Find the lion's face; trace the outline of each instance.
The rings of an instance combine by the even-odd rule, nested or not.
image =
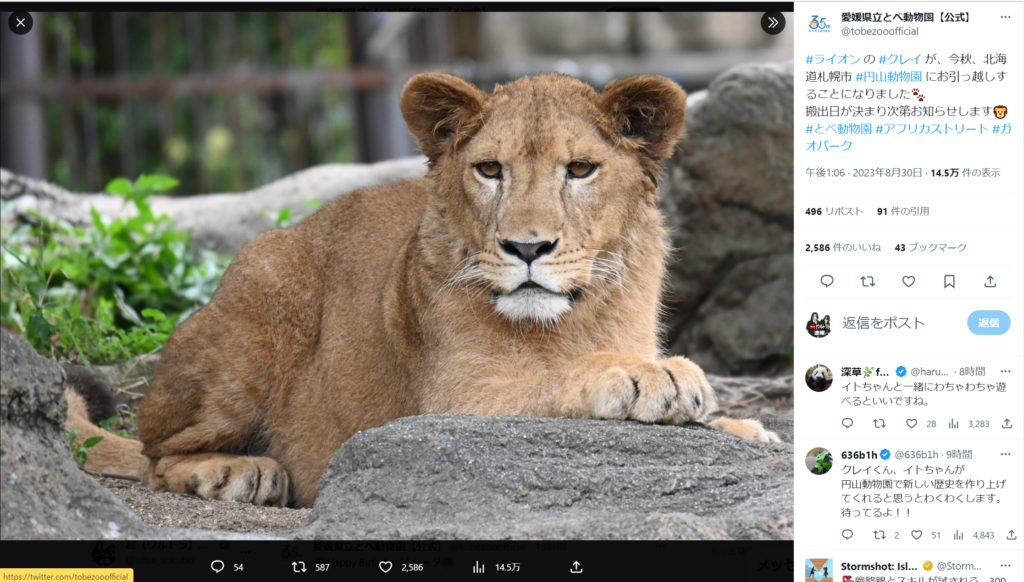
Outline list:
[[[491,292],[494,309],[512,320],[557,321],[595,279],[614,284],[627,268],[613,254],[631,208],[644,203],[642,170],[632,157],[616,149],[595,126],[597,108],[581,99],[577,106],[589,106],[590,111],[571,111],[563,104],[526,95],[498,96],[494,113],[456,155],[451,164],[460,166],[464,199],[472,220],[461,222],[471,258],[461,272]],[[623,176],[631,176],[633,184],[623,184]]]
[[[675,83],[661,77],[635,78],[620,83],[628,90],[617,93],[613,84],[601,96],[585,84],[565,76],[551,75],[520,79],[486,94],[453,77],[433,75],[444,81],[443,93],[438,87],[416,90],[417,77],[408,85],[403,101],[407,120],[434,166],[433,175],[443,186],[449,224],[459,242],[458,257],[461,263],[450,279],[453,284],[464,284],[490,294],[495,311],[514,321],[557,322],[596,285],[620,285],[631,267],[619,250],[642,211],[654,205],[657,160],[670,153],[682,127],[685,96]],[[424,124],[428,141],[416,131],[422,110],[410,112],[411,91],[419,103],[429,99],[428,89],[450,98],[454,79],[466,102],[438,120],[436,104]],[[673,112],[672,124],[662,120],[656,128],[638,127],[659,117]],[[670,105],[652,102],[652,90]],[[445,135],[444,123],[453,124]],[[453,116],[465,116],[452,123]]]

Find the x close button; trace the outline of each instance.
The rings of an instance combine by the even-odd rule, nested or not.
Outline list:
[[[31,16],[28,12],[20,11],[12,13],[8,20],[8,26],[12,32],[18,35],[23,35],[28,33],[33,28],[33,20]]]

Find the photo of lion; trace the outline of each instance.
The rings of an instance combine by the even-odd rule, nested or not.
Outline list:
[[[793,28],[766,35],[761,13],[687,11],[683,5],[667,11],[458,13],[150,12],[42,13],[22,52],[41,47],[39,83],[7,82],[30,109],[46,111],[42,132],[21,131],[2,155],[3,322],[4,414],[19,420],[15,438],[5,431],[4,484],[5,539],[162,539],[185,527],[217,536],[271,536],[293,539],[638,539],[793,540],[794,531],[794,323],[794,137]],[[64,498],[104,501],[86,506],[51,503]],[[81,69],[77,55],[94,55],[93,69]]]
[[[353,434],[403,416],[448,412],[626,419],[667,425],[700,420],[716,408],[716,396],[698,366],[684,357],[665,357],[658,347],[657,317],[667,247],[656,202],[659,161],[672,153],[685,123],[685,93],[668,78],[644,74],[609,84],[602,93],[559,73],[522,78],[487,94],[455,76],[427,73],[410,79],[402,95],[403,115],[429,161],[428,176],[344,196],[297,226],[264,234],[247,245],[233,261],[211,302],[175,329],[139,414],[139,432],[149,464],[142,480],[155,489],[258,504],[310,506],[315,499],[318,481],[333,453]],[[722,418],[711,425],[754,441],[779,441],[757,421]]]

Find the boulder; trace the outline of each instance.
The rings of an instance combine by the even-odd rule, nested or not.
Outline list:
[[[0,497],[0,539],[101,539],[143,534],[147,529],[138,518],[118,503],[112,494],[100,487],[74,463],[63,424],[67,413],[67,403],[63,393],[64,374],[61,368],[39,355],[26,341],[4,330],[0,330],[0,455],[1,492]]]
[[[404,418],[353,436],[334,456],[321,480],[318,498],[304,526],[289,534],[309,539],[793,539],[793,473],[791,444],[756,444],[703,425],[663,426],[617,421],[591,421],[513,416],[499,417],[447,414]]]
[[[404,538],[503,539],[791,539],[793,523],[792,445],[758,444],[697,424],[674,427],[626,422],[450,414],[409,417],[355,435],[337,452],[321,481],[319,497],[303,526],[284,535],[305,539]],[[74,462],[62,427],[66,413],[62,369],[36,353],[24,339],[0,329],[0,539],[264,539],[257,534],[153,527],[145,524]],[[289,516],[266,515],[266,508],[180,497],[174,494],[134,490],[120,496],[147,514],[147,522],[188,527],[238,521],[247,532],[267,531],[273,523],[287,523]],[[767,427],[789,441],[792,437],[791,413],[773,414],[771,403],[785,403],[792,395],[792,379],[713,379],[711,383],[722,386],[723,408],[735,410],[731,400],[739,396],[769,405],[759,412]]]
[[[661,196],[675,254],[669,265],[670,284],[665,303],[670,312],[668,341],[671,351],[695,359],[707,372],[732,375],[773,373],[792,370],[790,355],[793,333],[793,71],[791,63],[746,65],[731,69],[714,80],[707,90],[689,96],[686,135],[674,157],[667,164]]]
[[[64,373],[61,367],[40,356],[24,339],[0,329],[0,539],[240,539],[237,534],[189,529],[155,528],[146,525],[111,493],[78,467],[73,458],[64,430],[67,406],[63,385]]]

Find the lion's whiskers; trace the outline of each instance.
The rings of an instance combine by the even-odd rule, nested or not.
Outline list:
[[[569,284],[571,288],[585,289],[594,285],[607,285],[625,292],[633,285],[637,262],[622,254],[604,249],[584,247],[582,256],[562,265],[547,265],[544,274]],[[480,251],[469,254],[456,264],[450,276],[440,285],[428,304],[428,310],[440,299],[449,297],[459,288],[465,293],[472,306],[494,292],[496,280],[514,277],[520,274],[522,265],[505,263],[500,256]],[[528,324],[541,333],[541,339],[547,341],[548,337],[564,319],[569,310],[543,318],[517,318],[510,320],[515,333],[526,341]],[[611,298],[602,292],[591,295],[602,308],[611,307]],[[568,259],[572,254],[555,257],[555,259]],[[479,320],[479,315],[474,307],[473,312]]]

